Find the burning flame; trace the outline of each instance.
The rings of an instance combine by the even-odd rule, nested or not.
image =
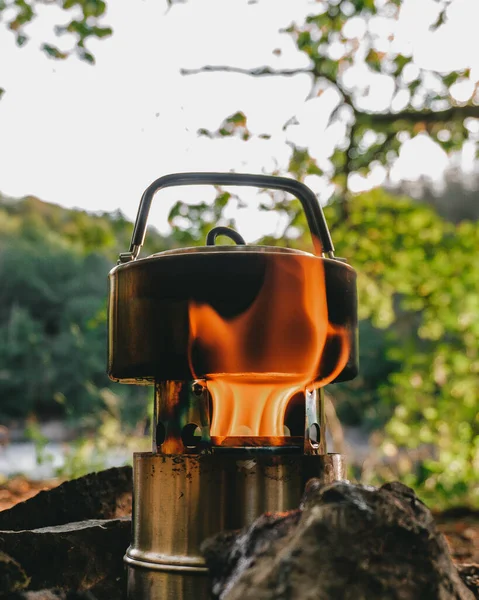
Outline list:
[[[272,253],[263,255],[266,267],[263,283],[253,303],[242,313],[231,318],[224,318],[209,304],[191,301],[189,307],[190,331],[190,368],[197,378],[206,377],[213,404],[211,435],[219,438],[237,436],[284,436],[284,418],[288,402],[295,393],[306,388],[321,387],[334,379],[343,370],[349,355],[346,332],[329,324],[323,264],[317,257],[301,255]],[[339,337],[340,345],[337,360],[327,373],[318,374],[324,347],[331,336]],[[193,356],[201,356],[207,367],[207,372],[197,373]]]

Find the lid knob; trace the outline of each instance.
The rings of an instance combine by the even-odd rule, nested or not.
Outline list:
[[[237,232],[231,228],[223,226],[217,226],[211,229],[207,235],[206,242],[206,246],[211,246],[215,245],[216,238],[219,236],[224,236],[228,237],[238,245],[246,245],[244,238]]]

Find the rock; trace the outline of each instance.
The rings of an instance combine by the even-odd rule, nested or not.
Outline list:
[[[212,577],[212,592],[215,600],[323,600],[474,600],[473,594],[462,582],[452,561],[444,538],[437,530],[431,513],[409,488],[399,483],[389,483],[378,489],[344,482],[323,486],[316,480],[310,480],[300,510],[284,515],[262,516],[249,528],[234,534],[221,534],[207,541],[202,549]]]
[[[32,530],[16,531],[0,531],[0,549],[20,564],[30,580],[29,590],[46,590],[57,587],[61,590],[90,590],[98,600],[107,600],[124,598],[126,589],[126,581],[123,557],[130,541],[131,524],[129,519],[115,519],[113,520],[92,520]]]
[[[26,588],[29,582],[28,578],[24,571],[18,562],[16,562],[13,558],[2,552],[0,552],[0,597],[7,592],[20,590]]]
[[[16,505],[9,509],[0,512],[0,530],[31,530],[49,526],[58,525],[89,519],[111,519],[131,515],[132,471],[131,466],[117,468],[112,468],[96,473],[92,473],[74,480],[66,482],[51,490],[40,492],[32,498]]]
[[[457,566],[458,571],[462,580],[465,584],[473,593],[475,598],[479,600],[479,564],[462,564]]]
[[[90,592],[67,592],[57,589],[53,589],[51,590],[44,590],[33,592],[13,593],[6,596],[2,596],[2,600],[97,600]]]

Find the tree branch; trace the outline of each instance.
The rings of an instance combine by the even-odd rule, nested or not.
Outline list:
[[[343,173],[345,177],[344,185],[341,194],[342,199],[339,203],[340,214],[341,220],[346,221],[349,216],[349,207],[348,178],[352,171],[352,160],[350,154],[354,146],[354,139],[357,122],[355,121],[352,125],[349,132],[349,142],[347,147],[345,150],[345,164],[343,169]]]
[[[270,76],[292,76],[305,73],[309,74],[313,74],[313,70],[309,68],[276,70],[266,66],[260,67],[253,69],[247,69],[238,67],[207,65],[197,69],[181,69],[181,75],[193,75],[208,72],[227,72],[247,75],[255,77]]]
[[[406,110],[396,113],[372,113],[355,110],[355,115],[357,120],[365,123],[370,123],[374,128],[374,124],[383,125],[401,121],[406,121],[410,123],[417,123],[424,122],[425,124],[447,122],[460,120],[468,117],[479,118],[479,106],[473,105],[466,105],[452,107],[441,111],[425,110],[420,111],[410,110]]]
[[[274,76],[281,76],[290,77],[299,74],[311,74],[315,80],[322,79],[326,80],[332,85],[336,87],[343,97],[344,102],[349,105],[355,110],[351,97],[334,78],[318,70],[318,64],[310,68],[283,69],[277,70],[267,66],[263,66],[251,69],[221,65],[207,65],[197,69],[181,69],[180,72],[183,75],[193,75],[208,72],[223,72],[241,74],[255,77]]]
[[[463,119],[468,117],[479,118],[479,106],[474,105],[456,106],[441,111],[425,110],[414,111],[409,109],[396,113],[376,113],[358,110],[354,105],[351,97],[334,78],[322,73],[316,66],[297,69],[281,69],[277,70],[267,66],[263,66],[251,69],[222,65],[207,65],[197,69],[181,69],[181,75],[193,75],[208,72],[226,72],[247,75],[255,77],[272,76],[282,76],[289,77],[299,74],[310,74],[316,79],[323,78],[336,87],[343,97],[345,104],[349,105],[353,110],[358,123],[369,125],[374,129],[374,125],[385,125],[399,121],[406,121],[413,124],[423,122],[427,124],[446,122]]]

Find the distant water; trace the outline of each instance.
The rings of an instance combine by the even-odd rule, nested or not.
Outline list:
[[[0,447],[0,475],[7,477],[18,474],[24,475],[33,480],[40,480],[55,477],[57,469],[61,468],[65,463],[65,456],[68,451],[68,445],[64,443],[48,443],[43,451],[43,455],[49,457],[42,465],[37,464],[37,456],[34,444],[31,442],[15,442],[5,447]],[[105,468],[116,466],[122,466],[131,459],[132,452],[123,448],[116,450],[111,450],[105,460]]]
[[[34,444],[30,442],[14,441],[5,447],[0,446],[0,478],[20,474],[24,475],[31,479],[36,480],[48,479],[56,476],[56,470],[64,466],[69,447],[68,442],[49,442],[42,453],[49,458],[42,465],[37,465],[37,457]],[[368,435],[358,428],[350,427],[344,427],[344,431],[346,443],[346,455],[348,464],[360,465],[370,455],[371,449],[368,442]],[[134,450],[127,448],[122,447],[115,449],[110,449],[104,461],[104,468],[123,465],[131,461]],[[328,435],[328,451],[335,451],[332,441]]]

